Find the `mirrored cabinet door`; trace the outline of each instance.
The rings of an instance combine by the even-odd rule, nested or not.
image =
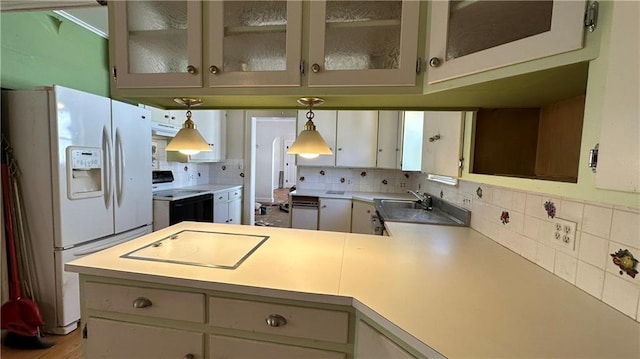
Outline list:
[[[300,86],[300,66],[302,27],[302,1],[222,1],[208,2],[208,22],[204,40],[209,44],[207,70],[210,87],[247,87],[288,85]]]
[[[420,2],[395,0],[383,1],[329,1],[311,1],[310,6],[309,60],[309,86],[354,85],[386,85],[415,86],[418,37],[418,27]]]
[[[428,82],[432,83],[509,65],[582,48],[583,42],[585,1],[551,0],[530,1],[526,0],[500,1],[488,0],[451,0],[431,2],[430,31],[428,69]]]
[[[115,66],[114,75],[119,88],[145,87],[198,87],[202,85],[201,65],[202,59],[201,42],[202,20],[201,3],[194,1],[118,1],[113,4],[115,23],[113,31],[116,45]]]

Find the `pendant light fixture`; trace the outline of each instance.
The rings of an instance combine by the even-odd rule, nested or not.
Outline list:
[[[289,154],[297,154],[306,158],[315,158],[321,155],[331,155],[332,151],[317,130],[315,125],[313,122],[314,114],[312,110],[313,106],[322,104],[325,101],[321,98],[315,97],[304,97],[298,99],[297,102],[302,105],[308,106],[309,110],[306,114],[307,121],[303,129],[298,136],[287,152]]]
[[[178,151],[183,154],[190,155],[196,154],[202,151],[212,151],[209,145],[197,130],[195,124],[191,118],[192,114],[189,108],[202,104],[202,100],[193,98],[175,98],[174,101],[180,104],[187,106],[186,119],[182,128],[169,143],[166,148],[167,151]]]

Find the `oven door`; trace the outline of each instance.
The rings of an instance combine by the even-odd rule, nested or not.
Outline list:
[[[169,224],[172,225],[184,221],[208,222],[213,223],[213,195],[209,193],[210,194],[199,195],[176,200],[170,201],[169,204]]]

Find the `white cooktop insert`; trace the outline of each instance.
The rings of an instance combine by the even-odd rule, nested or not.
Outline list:
[[[227,269],[236,269],[270,237],[266,236],[252,235],[216,232],[184,230],[120,256],[125,258],[190,265]]]

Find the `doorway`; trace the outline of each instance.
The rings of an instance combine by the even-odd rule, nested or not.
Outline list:
[[[297,110],[252,110],[245,113],[246,132],[245,153],[245,218],[249,219],[246,223],[252,225],[259,223],[260,219],[255,216],[262,216],[260,207],[256,208],[256,204],[266,205],[268,212],[280,211],[279,202],[284,198],[288,198],[288,189],[296,184],[295,156],[286,154],[288,146],[295,140],[296,132]],[[284,212],[283,215],[288,217],[288,213]]]

